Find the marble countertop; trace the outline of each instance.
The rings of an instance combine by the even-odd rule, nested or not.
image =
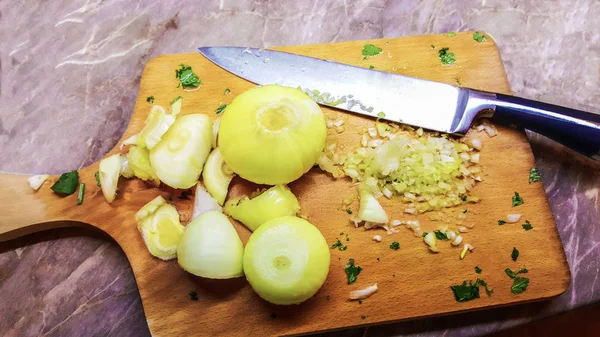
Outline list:
[[[133,109],[142,69],[150,58],[167,53],[192,52],[201,45],[243,45],[263,47],[472,30],[482,30],[494,37],[500,49],[513,90],[517,95],[600,113],[600,34],[596,29],[600,24],[600,1],[489,0],[325,1],[257,1],[243,0],[200,1],[186,0],[176,1],[75,0],[70,2],[48,1],[0,1],[0,172],[58,173],[88,165],[102,157],[117,141],[125,129]],[[126,258],[117,245],[99,233],[74,228],[36,234],[0,244],[0,336],[150,336],[134,279]],[[600,164],[578,156],[540,136],[531,134],[530,139],[567,255],[572,274],[572,284],[566,293],[549,301],[473,313],[394,324],[325,334],[329,336],[435,336],[467,336],[480,335],[600,301],[600,208],[599,204]]]

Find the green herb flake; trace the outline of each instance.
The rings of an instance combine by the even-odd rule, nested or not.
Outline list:
[[[146,98],[146,102],[150,103],[154,103],[154,96],[149,96]]]
[[[440,240],[449,240],[446,234],[438,230],[436,231],[434,231],[434,233],[437,239]]]
[[[96,182],[98,187],[101,187],[101,184],[99,176],[99,172],[98,171],[94,174]]]
[[[359,305],[363,304],[362,303],[362,300],[358,300]]]
[[[366,44],[365,46],[364,44],[362,51],[363,59],[367,59],[369,57],[373,57],[379,55],[381,52],[382,54],[382,48],[380,48],[372,44]]]
[[[327,295],[326,298],[327,301],[330,301],[331,300],[331,296],[329,295]]]
[[[362,271],[362,267],[355,265],[355,260],[351,257],[348,262],[345,266],[345,272],[347,276],[347,284],[350,284],[356,281],[357,277],[360,273]]]
[[[519,294],[523,292],[527,289],[529,282],[529,278],[521,277],[515,277],[513,283],[511,287],[511,292],[514,294]]]
[[[465,202],[469,199],[468,198],[466,194],[464,194],[460,196],[461,200],[464,202]]]
[[[519,252],[514,246],[511,254],[511,257],[513,261],[516,261],[519,256]]]
[[[338,238],[335,243],[331,246],[331,249],[336,249],[336,248],[341,251],[345,251],[347,248],[347,246],[344,246]]]
[[[65,195],[69,195],[73,194],[76,190],[78,186],[79,175],[77,170],[72,171],[64,173],[60,176],[58,180],[51,188],[54,192],[60,194]]]
[[[479,292],[479,284],[476,282],[474,285],[471,280],[467,285],[467,281],[465,281],[459,285],[450,286],[454,294],[455,298],[458,302],[463,302],[475,299],[480,297]]]
[[[477,274],[481,274],[482,270],[482,269],[477,266],[475,266],[474,269]]]
[[[510,278],[514,278],[517,277],[518,274],[524,273],[528,273],[528,269],[524,268],[519,269],[517,272],[513,272],[510,268],[506,268],[505,271],[505,272]]]
[[[197,291],[196,293],[196,291],[192,291],[187,294],[189,295],[191,300],[194,301],[198,301]]]
[[[487,40],[486,36],[478,31],[476,31],[473,35],[473,39],[479,43],[484,42]]]
[[[82,204],[84,199],[85,185],[84,183],[81,183],[79,186],[78,198],[77,205],[81,205]]]
[[[501,226],[507,223],[505,222],[507,221],[502,220],[498,220],[498,225]]]
[[[201,81],[196,74],[192,71],[192,67],[188,65],[180,64],[180,69],[176,69],[176,77],[180,82],[178,86],[180,86],[184,89],[191,88],[197,88],[201,85]]]
[[[376,115],[380,118],[385,118],[386,116],[387,115],[383,112],[380,112]]]
[[[353,211],[349,209],[346,209],[347,214],[351,214],[349,215],[353,214]]]
[[[456,33],[452,31],[451,31],[447,33],[447,36],[450,37],[455,37],[456,35]]]
[[[458,85],[462,85],[462,84],[459,78],[457,77],[456,76],[455,80]]]
[[[512,207],[515,207],[524,204],[524,200],[521,197],[518,192],[514,192],[514,196],[512,198]]]
[[[541,176],[537,168],[533,167],[530,169],[529,176],[529,184],[541,181]]]
[[[344,232],[340,232],[339,236],[340,234],[340,236],[344,235]]]
[[[231,90],[228,88],[227,87],[224,91],[224,95],[227,95],[231,93]]]
[[[450,65],[454,64],[456,60],[455,57],[454,53],[448,52],[449,48],[448,47],[444,47],[439,50],[438,53],[442,64],[446,65]]]
[[[533,228],[533,227],[529,221],[527,220],[524,221],[527,223],[523,224],[522,223],[522,228],[526,231],[532,230]]]
[[[471,281],[465,281],[460,285],[450,286],[454,294],[455,298],[458,302],[463,302],[471,300],[479,297],[479,286],[483,286],[487,295],[490,296],[492,295],[494,291],[493,289],[489,289],[487,283],[483,280],[478,278],[474,283]]]
[[[435,49],[435,45],[432,44],[431,47],[431,49]]]
[[[373,65],[369,65],[369,69],[374,69],[375,67]]]
[[[389,248],[395,250],[399,250],[400,248],[400,246],[399,242],[395,241],[390,244]]]
[[[219,106],[215,111],[216,114],[218,115],[222,113],[223,113],[227,106],[227,104],[223,104]]]
[[[365,315],[361,315],[361,319],[364,319],[362,320],[366,319],[366,316]]]

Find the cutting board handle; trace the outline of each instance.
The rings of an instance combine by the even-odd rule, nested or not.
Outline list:
[[[60,196],[54,193],[50,188],[59,176],[50,176],[38,191],[34,191],[29,185],[28,181],[29,175],[0,174],[0,242],[5,241],[28,234],[48,229],[64,227],[94,225],[95,213],[92,209],[98,198],[97,194],[102,192],[98,189],[88,188],[85,197],[90,202],[77,206],[77,193],[67,196]],[[91,168],[80,170],[80,181],[91,187],[90,184],[96,184]]]

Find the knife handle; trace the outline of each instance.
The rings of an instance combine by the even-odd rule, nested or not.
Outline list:
[[[593,159],[600,160],[600,115],[569,108],[536,101],[503,94],[496,94],[496,98],[491,102],[495,107],[492,120],[502,124],[514,124],[541,134]]]

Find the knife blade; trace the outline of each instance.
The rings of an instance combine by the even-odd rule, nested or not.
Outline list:
[[[487,92],[406,76],[278,51],[241,47],[199,47],[200,53],[218,66],[248,81],[263,85],[276,84],[300,88],[320,104],[372,117],[411,125],[437,131],[455,134],[466,134],[476,117],[493,117],[494,121],[507,124],[515,124],[547,136],[583,154],[600,160],[600,115],[512,96]]]

